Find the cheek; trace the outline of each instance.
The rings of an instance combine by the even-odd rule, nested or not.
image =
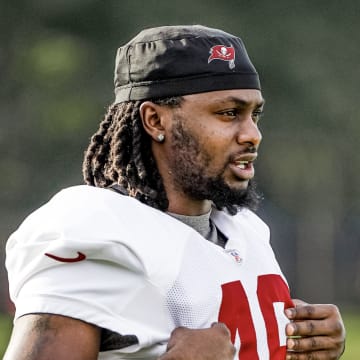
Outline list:
[[[232,137],[226,131],[214,130],[204,130],[202,134],[203,140],[204,138],[204,143],[207,144],[207,147],[214,149],[214,152],[219,152],[223,153],[229,151],[230,145],[231,147]]]
[[[214,132],[203,137],[203,141],[200,144],[203,150],[203,154],[206,154],[206,158],[210,161],[208,161],[209,170],[211,169],[216,172],[217,171],[224,169],[224,168],[228,162],[230,142],[229,143],[228,138],[224,138],[220,136]]]
[[[207,118],[205,119],[197,118],[190,121],[183,122],[175,128],[175,132],[178,134],[177,141],[178,139],[178,151],[187,153],[185,156],[195,165],[201,166],[208,175],[219,175],[225,168],[229,158],[229,150],[231,146],[231,137],[226,129],[222,128],[217,124],[212,124],[211,119]]]

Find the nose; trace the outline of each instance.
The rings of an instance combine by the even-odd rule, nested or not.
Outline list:
[[[238,144],[242,145],[245,144],[251,144],[251,145],[256,147],[257,148],[259,146],[262,139],[262,135],[260,131],[257,123],[253,120],[251,116],[250,115],[247,119],[242,122],[238,129],[237,140]]]

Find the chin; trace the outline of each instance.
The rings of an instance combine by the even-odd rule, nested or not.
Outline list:
[[[229,188],[236,191],[239,190],[247,190],[249,185],[249,180],[242,180],[240,181],[235,182],[237,183],[232,183],[228,184]]]

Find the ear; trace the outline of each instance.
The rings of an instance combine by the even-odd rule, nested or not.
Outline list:
[[[160,134],[164,135],[165,129],[166,109],[150,101],[144,101],[140,106],[140,116],[145,130],[155,141],[159,142],[158,138]]]

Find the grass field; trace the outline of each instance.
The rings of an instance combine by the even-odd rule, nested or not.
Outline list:
[[[344,313],[344,320],[347,333],[346,350],[341,360],[360,360],[360,313]],[[0,358],[2,358],[6,348],[10,334],[11,329],[12,325],[12,321],[10,317],[2,315],[0,315]]]

